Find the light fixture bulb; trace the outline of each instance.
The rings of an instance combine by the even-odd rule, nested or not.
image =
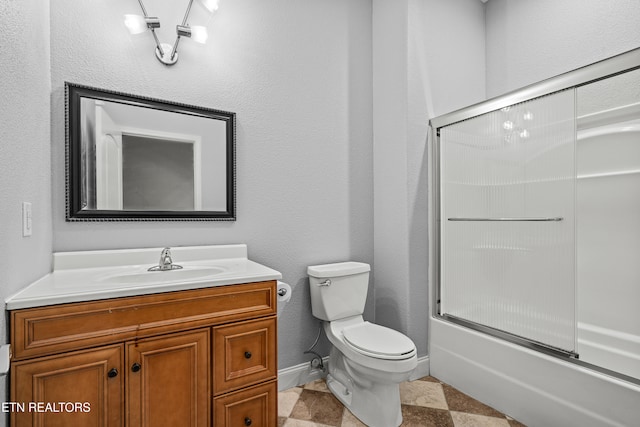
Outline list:
[[[190,27],[191,31],[191,36],[190,36],[192,40],[198,43],[205,44],[208,38],[208,33],[206,27],[202,26],[192,26]]]
[[[201,0],[204,6],[212,13],[218,10],[219,6],[219,0]]]
[[[512,130],[514,127],[514,123],[510,121],[505,121],[503,124],[503,129],[508,130]]]
[[[138,34],[142,33],[146,31],[148,27],[144,17],[139,15],[125,14],[125,18],[124,23],[127,28],[131,34]]]
[[[131,34],[139,34],[144,32],[148,29],[151,32],[156,44],[155,53],[159,61],[165,65],[172,65],[176,63],[178,59],[178,54],[177,50],[181,37],[187,37],[199,43],[206,43],[208,36],[207,28],[203,26],[195,26],[191,27],[187,24],[192,5],[194,0],[188,0],[186,11],[181,25],[176,25],[176,32],[177,36],[172,46],[165,43],[161,43],[155,30],[160,27],[160,20],[156,17],[148,16],[142,0],[138,0],[144,16],[130,14],[126,14],[124,22]],[[209,11],[214,12],[219,8],[219,0],[199,0]]]

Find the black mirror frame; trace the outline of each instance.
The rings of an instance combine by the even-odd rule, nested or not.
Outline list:
[[[80,221],[236,221],[236,120],[235,113],[134,95],[65,82],[65,120],[66,154],[65,164],[66,174],[66,222]],[[221,120],[226,123],[226,165],[227,169],[226,196],[226,211],[163,211],[111,210],[82,210],[81,182],[82,178],[80,101],[82,97],[120,103],[199,117]]]

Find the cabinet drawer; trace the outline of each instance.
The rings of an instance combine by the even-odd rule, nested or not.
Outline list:
[[[259,427],[277,427],[277,381],[267,383],[244,390],[228,394],[214,399],[214,425],[217,427],[240,427],[244,426]]]
[[[130,339],[214,325],[249,318],[276,314],[275,280],[247,284],[222,286],[202,289],[70,304],[11,311],[11,340],[14,360],[124,341]]]
[[[228,325],[213,328],[213,347],[214,385],[214,394],[218,395],[242,387],[275,378],[277,374],[276,346],[277,340],[276,316],[270,318],[244,322]]]

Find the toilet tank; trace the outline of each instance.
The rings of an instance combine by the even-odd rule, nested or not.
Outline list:
[[[331,321],[363,314],[368,290],[368,283],[370,268],[369,264],[358,262],[342,262],[337,263],[312,266],[308,267],[307,272],[309,276],[312,311],[314,317],[327,321]]]

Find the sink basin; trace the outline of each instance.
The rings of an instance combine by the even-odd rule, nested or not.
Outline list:
[[[129,272],[111,275],[102,278],[100,281],[106,284],[131,284],[129,285],[162,284],[190,281],[203,281],[213,278],[222,273],[226,272],[226,268],[215,266],[185,266],[181,269],[162,271],[155,271],[139,270],[135,272]]]

